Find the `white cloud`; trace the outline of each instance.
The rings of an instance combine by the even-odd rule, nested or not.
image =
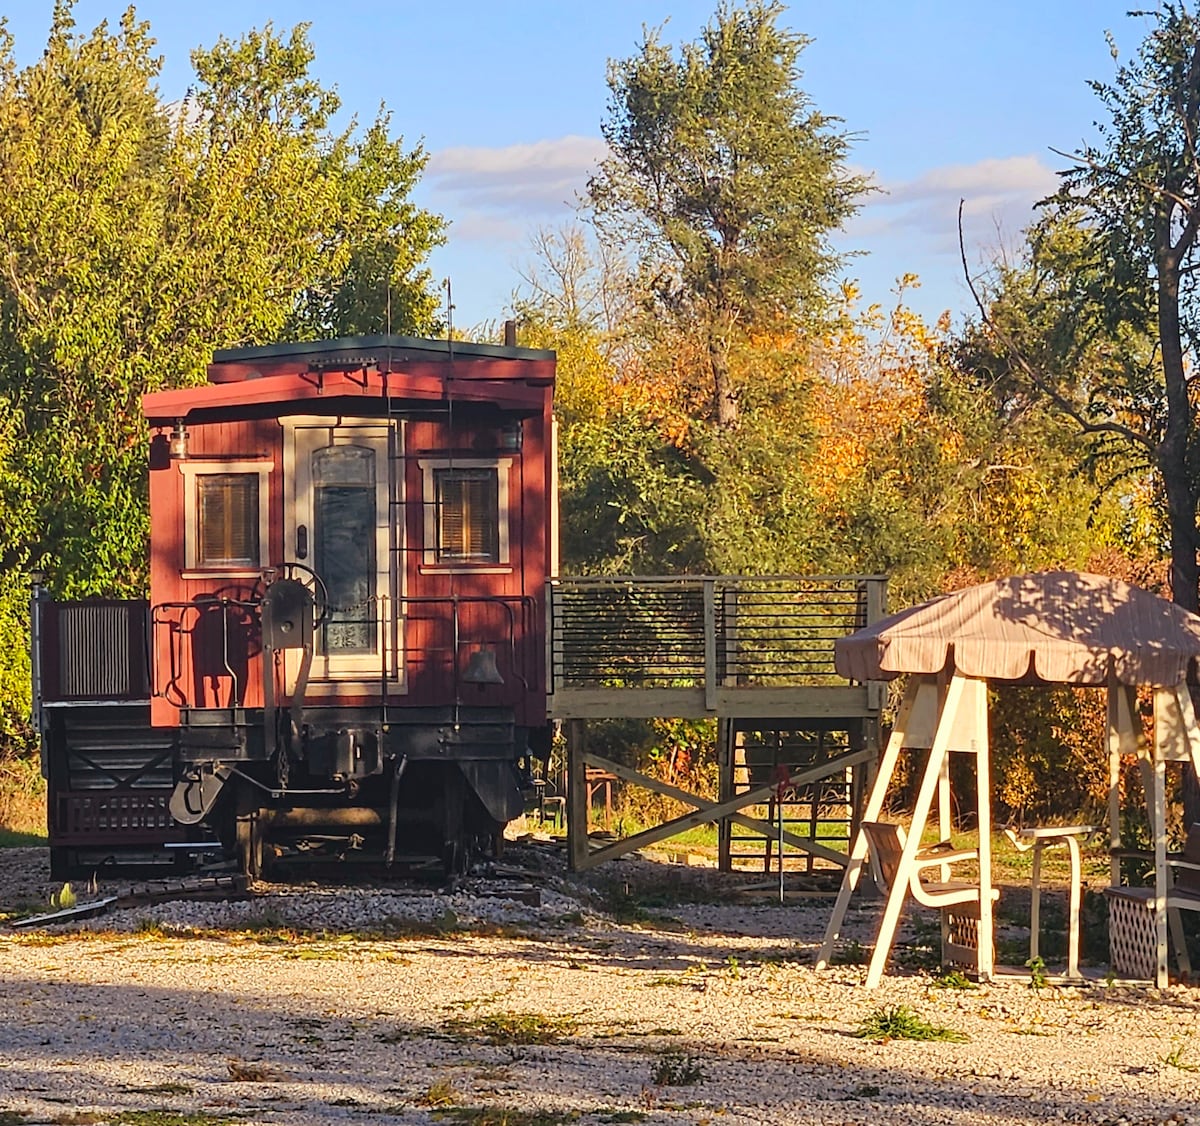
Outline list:
[[[990,158],[968,165],[948,165],[928,170],[912,180],[891,183],[880,181],[880,193],[870,198],[848,232],[853,240],[867,244],[881,238],[903,238],[918,235],[929,240],[928,250],[945,253],[958,251],[958,201],[963,200],[963,228],[968,245],[984,243],[993,247],[998,240],[1014,237],[1034,219],[1033,204],[1053,193],[1059,180],[1053,171],[1037,157],[1028,155],[1005,158]]]
[[[494,220],[498,213],[535,219],[571,209],[586,186],[587,179],[607,150],[600,138],[572,135],[561,138],[500,147],[454,147],[432,153],[423,178],[442,209],[457,222],[460,235],[465,227],[489,212]]]

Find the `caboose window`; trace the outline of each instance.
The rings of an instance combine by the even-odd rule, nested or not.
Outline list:
[[[513,457],[495,458],[456,458],[420,459],[424,516],[424,539],[421,557],[423,569],[455,571],[507,571],[510,567],[510,480]]]
[[[436,553],[438,562],[461,561],[480,563],[495,563],[500,561],[499,492],[499,474],[496,468],[441,468],[434,471],[437,517],[436,521],[437,539]]]
[[[260,549],[259,473],[219,473],[196,475],[196,491],[198,527],[196,561],[198,567],[254,567],[259,565]]]

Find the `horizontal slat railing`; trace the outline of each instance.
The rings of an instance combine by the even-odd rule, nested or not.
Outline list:
[[[585,710],[596,715],[603,695],[657,697],[654,707],[679,706],[684,712],[646,712],[637,714],[723,713],[721,702],[735,696],[772,696],[784,707],[782,693],[849,687],[834,669],[834,641],[882,617],[886,580],[876,576],[687,577],[556,578],[549,581],[547,592],[548,626],[547,651],[553,712],[570,715],[569,701],[586,702]]]

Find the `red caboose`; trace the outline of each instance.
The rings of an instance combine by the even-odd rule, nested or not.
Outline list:
[[[382,336],[216,352],[206,387],[149,394],[142,402],[150,427],[151,593],[147,618],[149,725],[171,739],[175,784],[169,807],[176,823],[210,825],[253,875],[273,849],[439,855],[449,871],[459,870],[521,810],[522,758],[546,749],[544,586],[554,552],[553,353],[518,348]]]

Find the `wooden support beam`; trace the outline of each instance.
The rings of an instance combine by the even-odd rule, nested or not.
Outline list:
[[[585,756],[586,750],[586,721],[577,719],[566,723],[568,771],[568,846],[570,870],[576,872],[585,870],[588,866],[588,811]]]
[[[625,779],[697,807],[696,812],[679,817],[579,857],[573,870],[581,871],[605,861],[668,838],[688,829],[735,814],[746,806],[760,803],[768,799],[776,790],[776,784],[755,788],[723,802],[713,803],[670,785],[648,777],[622,764],[595,755],[585,755],[581,757],[581,772],[585,762],[616,774]],[[801,786],[828,776],[833,770],[842,768],[854,761],[865,761],[867,751],[858,751],[791,775],[785,786]],[[830,850],[826,850],[844,862],[844,858]],[[793,842],[806,840],[806,838],[794,838]],[[769,827],[772,834],[777,831]]]
[[[915,868],[915,862],[945,758],[948,754],[952,732],[960,710],[966,684],[966,679],[955,674],[948,685],[921,786],[914,804],[911,823],[892,885],[889,890],[883,917],[867,972],[866,987],[870,991],[878,986],[891,951],[902,908]]]
[[[909,682],[893,729],[872,785],[861,820],[876,821],[881,814],[888,789],[902,750],[907,744],[910,726],[918,699],[931,688],[936,692],[936,682],[926,678],[913,677]],[[868,845],[867,838],[860,825],[854,832],[842,883],[816,962],[816,969],[825,968],[828,964],[852,894],[859,882],[866,860]]]

